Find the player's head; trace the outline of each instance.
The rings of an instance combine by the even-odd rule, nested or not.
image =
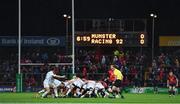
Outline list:
[[[113,64],[111,64],[110,67],[110,69],[114,70],[115,68]]]
[[[173,74],[172,70],[171,72],[170,70],[169,75],[172,76]]]
[[[54,74],[57,74],[59,70],[58,69],[57,67],[53,67],[53,69],[52,69]]]
[[[78,75],[73,75],[72,78],[73,79],[79,78],[76,76]]]

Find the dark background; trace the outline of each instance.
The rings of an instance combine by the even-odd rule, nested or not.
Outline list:
[[[155,13],[159,16],[156,20],[156,27],[155,27],[157,35],[180,35],[179,23],[180,25],[180,4],[178,0],[75,0],[75,18],[101,18],[99,19],[113,18],[117,19],[124,18],[147,18],[150,25],[151,19],[149,15],[151,12]],[[62,16],[64,13],[71,14],[71,0],[22,0],[22,33],[25,34],[47,35],[51,34],[58,35],[65,35],[65,21]],[[6,35],[17,34],[18,28],[18,0],[0,0],[0,35]]]

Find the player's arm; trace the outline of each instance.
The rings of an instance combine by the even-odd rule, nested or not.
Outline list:
[[[87,80],[83,82],[85,83],[86,84],[91,80]]]
[[[69,84],[73,83],[75,80],[76,79],[72,79],[68,81]]]
[[[58,79],[65,78],[65,75],[61,76],[59,75],[53,75],[53,77]]]
[[[167,80],[167,87],[169,87],[169,80]]]
[[[178,87],[178,85],[179,81],[177,77],[176,78],[176,87]]]

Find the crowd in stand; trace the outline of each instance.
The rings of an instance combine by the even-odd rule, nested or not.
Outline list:
[[[72,61],[71,57],[64,54],[66,52],[62,50],[65,50],[61,48],[56,47],[58,48],[44,47],[46,48],[30,48],[22,49],[21,63],[70,63]]]
[[[124,74],[124,78],[123,82],[124,86],[153,86],[153,82],[158,81],[160,86],[164,86],[166,82],[166,78],[167,74],[170,70],[174,71],[178,78],[180,78],[180,64],[179,62],[180,58],[176,55],[165,53],[161,53],[155,57],[151,64],[151,58],[149,54],[138,51],[122,50],[118,49],[119,53],[117,56],[112,49],[112,52],[101,51],[97,50],[92,50],[80,49],[76,51],[76,56],[75,61],[76,67],[75,72],[81,74],[83,78],[91,79],[95,80],[101,78],[103,79],[107,77],[106,75],[109,68],[110,64],[116,64],[123,73]],[[43,48],[45,49],[37,48],[28,48],[30,49],[25,49],[22,53],[21,63],[69,63],[73,60],[69,56],[65,56],[63,51],[60,49],[51,49]],[[0,68],[0,73],[3,73],[0,76],[0,86],[5,85],[4,82],[15,82],[15,76],[17,72],[17,58],[18,60],[17,53],[12,52],[6,53],[2,53],[7,55],[1,56],[0,63],[1,61]],[[26,86],[38,86],[42,83],[45,73],[50,70],[51,67],[46,64],[42,66],[22,66],[22,71],[25,75],[24,81]],[[67,66],[59,66],[60,73],[63,74],[70,75],[67,73],[71,73],[71,66]]]
[[[112,53],[111,55],[107,54],[101,53],[94,51],[79,50],[79,52],[76,59],[76,65],[79,66],[76,71],[78,73],[82,72],[84,78],[85,77],[87,76],[86,73],[91,73],[90,80],[92,76],[92,78],[96,78],[98,79],[99,77],[98,73],[107,73],[109,69],[110,64],[116,64],[123,73],[125,77],[124,82],[125,85],[132,85],[134,84],[135,76],[140,80],[144,79],[143,78],[143,72],[144,74],[143,67],[144,69],[146,65],[144,63],[147,57],[143,54],[138,53],[134,52],[124,51],[126,52],[121,51],[119,55],[114,55],[113,51],[110,53]],[[93,74],[96,75],[98,76],[93,76]],[[141,85],[142,85],[142,83],[138,83]]]
[[[180,78],[180,65],[179,60],[180,62],[180,57],[178,55],[174,54],[175,55],[167,53],[166,54],[164,53],[159,53],[161,54],[154,58],[154,59],[152,63],[152,68],[149,68],[147,71],[147,75],[148,75],[146,79],[149,79],[146,81],[149,81],[149,83],[153,83],[154,81],[154,83],[159,82],[159,85],[157,86],[166,86],[165,84],[167,79],[167,75],[169,71],[173,71],[175,75],[176,75],[179,80]]]
[[[3,51],[1,51],[0,54],[1,54],[0,59],[0,64],[1,62],[0,67],[0,84],[1,86],[5,86],[11,84],[9,85],[13,85],[15,84],[15,80],[16,74],[18,68],[17,67],[17,56],[16,58],[17,54],[15,53],[16,54],[7,51],[6,54],[9,54],[6,56],[7,55],[3,55]]]

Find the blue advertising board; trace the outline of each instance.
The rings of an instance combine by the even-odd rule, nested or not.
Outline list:
[[[14,92],[15,90],[16,89],[12,86],[0,86],[0,92]]]
[[[21,45],[24,46],[61,46],[61,47],[65,46],[65,37],[61,36],[23,36],[21,40]],[[17,46],[18,44],[18,37],[12,36],[0,36],[0,46]]]

